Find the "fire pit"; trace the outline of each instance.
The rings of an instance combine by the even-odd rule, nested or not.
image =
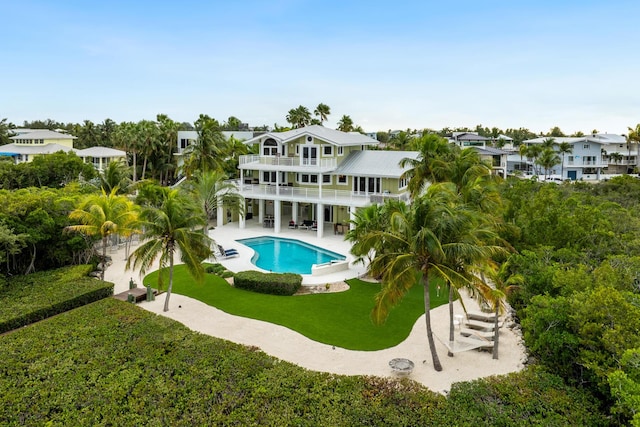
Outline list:
[[[388,363],[394,373],[402,375],[409,375],[412,371],[414,367],[414,363],[410,360],[405,358],[394,358]]]

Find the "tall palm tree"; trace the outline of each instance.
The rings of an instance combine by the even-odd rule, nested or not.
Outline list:
[[[131,170],[123,160],[114,160],[116,161],[111,161],[98,177],[98,187],[109,194],[112,190],[116,189],[117,194],[127,194],[131,186]]]
[[[523,169],[522,165],[524,156],[527,156],[528,148],[529,147],[525,144],[523,143],[519,145],[518,150],[520,156],[521,162],[521,170]]]
[[[289,110],[286,120],[291,124],[293,129],[305,127],[310,124],[311,120],[311,114],[307,108],[301,105],[296,108]]]
[[[119,188],[115,187],[108,193],[103,189],[100,195],[93,194],[86,197],[69,215],[70,220],[80,222],[80,224],[68,226],[67,230],[79,232],[86,235],[99,237],[102,242],[102,259],[103,267],[101,271],[101,279],[104,280],[106,253],[109,236],[116,235],[127,237],[134,233],[140,232],[137,228],[138,210],[137,206],[125,196],[116,194]]]
[[[539,157],[535,162],[540,165],[544,169],[545,173],[545,177],[549,177],[550,175],[549,171],[556,165],[561,162],[560,156],[557,155],[555,151],[551,148],[545,148],[541,153]]]
[[[400,203],[395,205],[387,212],[389,224],[388,228],[380,230],[373,230],[360,237],[359,242],[360,252],[381,247],[385,249],[377,252],[368,267],[370,274],[374,277],[382,277],[382,288],[376,297],[376,303],[372,313],[373,320],[377,323],[382,323],[388,315],[391,307],[395,306],[412,286],[421,282],[424,287],[425,318],[428,343],[432,358],[434,368],[437,372],[443,370],[435,346],[431,323],[429,287],[434,283],[437,276],[446,282],[458,282],[461,276],[446,264],[446,256],[440,237],[446,237],[447,232],[458,219],[455,203],[455,192],[450,184],[435,184],[428,189],[425,195],[415,200],[410,207]]]
[[[494,323],[494,344],[492,358],[498,359],[499,338],[498,317],[503,314],[506,308],[506,296],[524,284],[525,282],[524,276],[518,273],[510,274],[510,267],[508,259],[497,268],[492,264],[487,264],[487,268],[484,273],[486,274],[492,285],[488,300],[495,314]]]
[[[244,198],[239,194],[236,185],[226,179],[224,172],[220,171],[207,171],[195,175],[193,180],[188,181],[188,185],[192,192],[197,203],[201,206],[205,213],[207,221],[204,227],[204,233],[208,235],[208,222],[220,204],[228,207],[242,215],[244,214]]]
[[[223,169],[224,158],[222,154],[226,143],[218,122],[207,115],[201,114],[198,119],[194,122],[198,135],[197,140],[186,148],[184,152],[185,159],[184,164],[184,171],[186,176],[189,177],[197,171],[203,172],[213,170],[219,170]]]
[[[122,122],[117,127],[113,134],[114,146],[123,150],[131,155],[131,163],[133,179],[133,183],[137,183],[137,155],[141,149],[141,145],[138,139],[138,133],[136,127],[137,127],[136,123],[130,122]]]
[[[387,229],[389,225],[389,212],[398,209],[394,204],[404,202],[390,200],[383,205],[372,205],[356,210],[355,217],[351,222],[352,226],[345,236],[346,240],[352,242],[352,246],[351,253],[356,256],[355,262],[366,265],[370,264],[376,253],[381,253],[384,249],[381,240],[377,246],[371,247],[370,243],[374,244],[377,242],[367,242],[367,246],[363,247],[364,237],[370,232]]]
[[[314,115],[318,117],[320,122],[321,126],[323,122],[327,120],[328,116],[329,114],[330,116],[330,107],[325,104],[321,103],[315,108],[314,113]]]
[[[564,162],[565,154],[568,154],[573,153],[573,146],[571,143],[567,142],[562,142],[558,145],[557,152],[562,155],[561,164],[561,178],[564,179],[564,175],[563,171],[564,167]]]
[[[167,184],[171,183],[175,177],[173,175],[176,168],[176,160],[174,155],[174,150],[177,140],[178,131],[180,130],[180,123],[174,121],[165,114],[158,114],[156,118],[158,123],[159,131],[159,140],[161,141],[165,151],[161,157],[164,164],[162,168],[165,173],[164,177],[160,176],[160,182]]]
[[[452,153],[456,148],[450,145],[446,139],[434,134],[426,134],[414,142],[419,152],[417,158],[405,158],[400,161],[399,166],[403,168],[409,167],[401,176],[402,179],[408,179],[408,187],[411,197],[415,198],[423,192],[428,183],[441,181],[442,171],[446,168],[446,164]]]
[[[142,235],[143,242],[127,259],[126,268],[140,269],[140,273],[145,274],[154,264],[159,257],[160,269],[168,268],[169,276],[167,291],[163,311],[168,311],[173,282],[174,262],[175,254],[179,252],[181,261],[185,264],[189,272],[196,280],[201,281],[205,275],[202,261],[211,256],[211,239],[201,230],[206,222],[202,209],[194,203],[192,199],[177,189],[163,189],[163,199],[159,207],[148,206],[143,209],[140,215],[141,223],[144,231]],[[159,287],[162,287],[162,270],[159,275]]]
[[[543,150],[542,146],[539,144],[531,144],[531,145],[527,147],[527,158],[533,160],[534,172],[535,175],[539,175],[539,171],[537,170],[536,165],[538,164],[537,160],[542,152]]]
[[[338,122],[338,125],[337,130],[339,130],[343,132],[352,132],[354,129],[354,125],[353,121],[350,116],[346,115],[343,115]]]

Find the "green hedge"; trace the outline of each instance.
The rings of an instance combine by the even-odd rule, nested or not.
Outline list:
[[[345,426],[588,425],[607,425],[607,420],[597,413],[597,402],[575,389],[565,386],[559,379],[534,370],[454,385],[448,398],[430,391],[407,378],[400,381],[368,376],[346,376],[310,371],[267,355],[255,348],[243,346],[194,332],[179,323],[124,302],[109,298],[71,311],[0,337],[0,406],[0,425],[54,425],[181,426],[210,425],[241,426],[248,425]]]
[[[113,284],[95,279],[87,276],[92,268],[87,265],[82,265],[35,273],[24,276],[17,276],[8,280],[0,289],[0,303],[3,308],[0,312],[0,334],[52,316],[113,295]]]
[[[266,273],[255,271],[245,271],[234,274],[234,287],[261,293],[276,295],[283,295],[287,296],[295,294],[300,289],[302,282],[302,276],[298,274],[286,273]]]

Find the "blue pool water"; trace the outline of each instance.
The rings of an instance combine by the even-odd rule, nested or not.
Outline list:
[[[330,262],[334,260],[345,260],[345,256],[338,254],[298,240],[264,236],[255,238],[241,239],[236,241],[253,249],[256,252],[252,259],[252,263],[261,269],[274,272],[287,273],[311,274],[311,268],[313,264],[321,264]]]

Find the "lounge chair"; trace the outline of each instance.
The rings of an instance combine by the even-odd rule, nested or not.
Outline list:
[[[287,226],[291,229],[295,229],[298,228],[298,224],[295,221],[291,220],[290,222],[289,220],[289,225]]]
[[[314,221],[311,226],[311,230],[313,231],[317,231],[317,226],[318,228],[317,221]]]
[[[303,228],[307,230],[311,228],[313,226],[314,222],[315,221],[309,220],[304,220],[302,224],[300,225],[299,226],[300,229],[304,229]]]
[[[226,258],[232,257],[239,256],[238,250],[234,249],[230,249],[226,250],[220,245],[218,245],[219,253],[220,251],[220,256]]]
[[[494,336],[494,332],[492,331],[483,331],[475,329],[465,328],[461,328],[460,333],[460,335],[467,337],[475,338],[477,337],[488,340],[493,340]]]

